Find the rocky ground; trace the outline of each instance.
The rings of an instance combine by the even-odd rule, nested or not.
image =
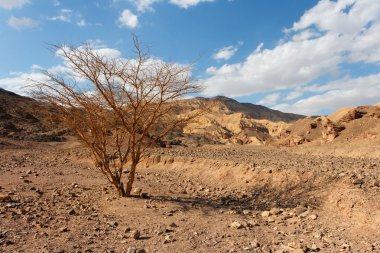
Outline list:
[[[200,148],[189,148],[155,149],[141,163],[135,185],[135,196],[131,198],[119,198],[98,172],[93,170],[87,153],[73,140],[61,143],[39,143],[1,140],[0,148],[0,252],[315,252],[380,252],[380,160],[373,158],[347,158],[339,156],[315,155],[308,156],[276,148],[240,146],[208,146]]]

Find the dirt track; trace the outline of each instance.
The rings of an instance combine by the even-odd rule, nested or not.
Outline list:
[[[74,142],[56,144],[15,143],[0,146],[0,184],[1,188],[0,217],[0,252],[144,252],[197,252],[380,252],[380,184],[380,162],[376,159],[360,159],[324,156],[307,156],[290,153],[278,149],[234,146],[169,149],[156,150],[141,163],[135,187],[148,194],[148,198],[119,199],[99,174],[89,168],[90,164],[85,152]],[[132,238],[138,229],[141,235],[137,240]]]

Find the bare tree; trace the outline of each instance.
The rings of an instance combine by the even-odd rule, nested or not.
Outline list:
[[[56,105],[59,109],[59,114],[63,122],[75,132],[79,138],[91,151],[95,168],[100,171],[117,190],[120,196],[130,196],[137,166],[148,148],[175,128],[197,116],[198,112],[182,117],[174,113],[178,100],[188,94],[200,91],[200,85],[191,79],[190,66],[184,66],[173,63],[167,63],[150,57],[146,50],[142,49],[136,36],[134,36],[135,55],[134,59],[113,58],[107,57],[100,51],[88,44],[77,47],[69,47],[65,45],[57,45],[53,46],[54,51],[62,57],[70,69],[71,75],[53,73],[48,71],[44,72],[49,81],[39,82],[33,85],[33,93],[36,98]],[[130,166],[125,188],[124,186],[123,170],[126,165]]]

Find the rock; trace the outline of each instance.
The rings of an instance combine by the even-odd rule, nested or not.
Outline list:
[[[140,238],[140,231],[138,230],[132,230],[130,233],[130,237],[136,240]]]
[[[362,179],[354,179],[352,182],[352,184],[356,185],[360,185],[364,184],[364,180]]]
[[[254,248],[259,248],[260,247],[260,243],[255,239],[256,240],[253,240],[250,244],[251,247]]]
[[[59,227],[59,232],[63,233],[64,232],[68,232],[69,231],[67,227],[61,227],[60,229]]]
[[[247,215],[251,214],[251,211],[249,210],[243,210],[243,214],[246,215]]]
[[[298,242],[290,242],[292,243],[288,243],[288,247],[290,247],[292,249],[302,249],[302,245]]]
[[[316,252],[320,250],[316,244],[312,244],[310,248],[310,249],[312,252]]]
[[[316,220],[318,216],[315,214],[313,214],[309,216],[310,219],[315,220]]]
[[[142,194],[142,189],[140,188],[135,188],[133,191],[134,194],[140,196],[141,192]]]
[[[143,249],[137,249],[136,253],[145,253],[147,252]]]
[[[76,213],[77,212],[73,209],[72,209],[68,211],[68,214],[71,215],[75,215]]]
[[[299,215],[307,211],[308,210],[306,207],[302,206],[299,206],[295,208],[294,207],[293,212],[297,215]]]
[[[236,221],[234,222],[233,222],[229,225],[232,229],[233,228],[239,229],[244,228],[244,225]]]
[[[277,215],[281,213],[282,212],[281,209],[275,207],[273,208],[269,211],[271,213],[269,214],[276,215]]]
[[[172,228],[176,228],[179,226],[177,224],[173,222],[174,223],[172,223],[168,226]]]
[[[265,218],[270,216],[271,215],[269,211],[263,211],[261,214],[261,216]]]
[[[137,253],[137,249],[134,247],[130,247],[127,249],[127,253]]]
[[[7,195],[9,194],[0,193],[0,202],[11,202],[12,200],[11,196]]]
[[[258,224],[257,220],[253,219],[249,219],[251,220],[247,220],[249,221],[247,222],[249,226],[253,226],[251,227],[255,226],[259,226],[259,222]]]
[[[175,240],[172,235],[166,235],[164,239],[164,244],[171,243],[175,241]]]

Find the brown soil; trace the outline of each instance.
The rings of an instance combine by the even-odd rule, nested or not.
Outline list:
[[[140,196],[129,198],[119,198],[98,172],[93,170],[87,154],[73,138],[63,143],[39,143],[4,140],[0,144],[0,252],[145,252],[189,252],[380,252],[380,160],[375,158],[353,158],[338,156],[297,154],[296,149],[282,149],[271,147],[239,146],[208,146],[197,148],[154,149],[140,165],[135,187]]]

